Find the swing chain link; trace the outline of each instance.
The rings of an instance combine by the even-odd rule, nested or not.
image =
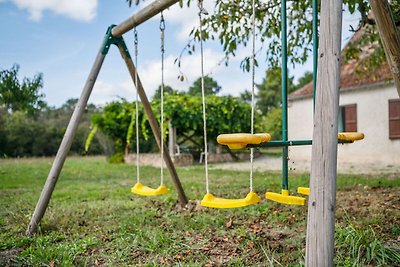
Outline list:
[[[165,52],[164,45],[164,38],[165,26],[165,22],[164,17],[162,11],[161,13],[160,26],[161,42],[161,53],[164,53]]]
[[[165,54],[164,41],[165,21],[164,19],[163,12],[161,12],[160,27],[161,55],[161,86],[160,97],[161,101],[160,128],[160,156],[161,160],[160,173],[160,185],[164,185],[164,177],[163,173],[164,161],[163,157],[164,153],[164,52]]]
[[[135,118],[136,138],[136,175],[137,183],[140,183],[140,155],[139,134],[139,126],[138,122],[139,116],[139,111],[138,113],[139,107],[138,103],[139,101],[138,90],[136,90],[135,105]],[[135,74],[135,79],[134,83],[136,87],[138,83],[138,76],[137,72],[138,62],[138,35],[136,27],[135,27],[133,32],[134,34],[134,45],[135,65],[136,69]]]
[[[202,102],[203,124],[204,151],[205,174],[206,187],[206,191],[208,195],[210,193],[209,186],[208,160],[208,149],[207,144],[208,146],[207,135],[206,110],[205,92],[204,85],[204,55],[203,48],[202,19],[202,14],[207,15],[208,15],[208,13],[203,7],[203,0],[198,0],[198,5],[199,11],[198,15],[199,19],[199,28],[200,36],[199,40],[200,44],[201,72],[201,84]]]
[[[138,35],[136,27],[134,29],[134,51],[136,58],[138,54]]]

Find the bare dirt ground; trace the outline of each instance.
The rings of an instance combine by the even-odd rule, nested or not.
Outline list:
[[[345,174],[357,174],[380,175],[400,175],[400,166],[391,165],[387,165],[380,163],[360,163],[338,162],[338,173]],[[262,156],[254,159],[254,169],[258,171],[281,171],[282,165],[282,157]],[[220,163],[212,164],[210,168],[215,169],[245,170],[249,169],[250,165],[249,161],[243,161],[239,162],[232,162]],[[310,161],[295,161],[289,160],[289,170],[293,172],[304,173],[310,172],[311,165]]]

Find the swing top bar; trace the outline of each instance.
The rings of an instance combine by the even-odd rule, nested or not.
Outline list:
[[[129,31],[135,27],[148,20],[162,11],[168,8],[180,0],[157,0],[152,3],[136,13],[112,29],[112,35],[115,37],[121,37],[125,33]]]

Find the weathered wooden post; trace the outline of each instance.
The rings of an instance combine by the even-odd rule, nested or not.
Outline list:
[[[393,77],[395,85],[397,89],[400,98],[400,37],[397,30],[389,4],[387,0],[369,0],[378,28],[381,39],[388,63],[390,67]]]
[[[78,126],[86,106],[96,80],[105,58],[105,55],[99,51],[95,61],[86,82],[78,102],[73,113],[57,153],[50,171],[49,172],[46,182],[43,188],[26,232],[28,235],[32,235],[36,232],[38,225],[45,213],[59,176],[72,143]]]
[[[176,146],[176,127],[173,127],[171,121],[168,122],[168,127],[169,145],[168,143],[169,149],[169,153],[171,156],[175,156]]]
[[[329,266],[333,266],[334,246],[335,207],[336,187],[337,161],[337,143],[340,75],[341,39],[342,15],[342,0],[321,0],[321,16],[319,47],[318,77],[317,84],[316,104],[314,118],[311,171],[310,184],[310,193],[308,207],[307,238],[306,239],[306,266],[314,267]]]

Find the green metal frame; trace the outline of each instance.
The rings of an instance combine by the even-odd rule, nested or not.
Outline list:
[[[269,147],[282,147],[297,146],[312,145],[312,140],[289,140],[285,141],[281,140],[274,140],[256,145],[247,145],[248,148],[252,148]],[[353,143],[353,141],[339,140],[338,139],[338,144],[344,144]]]
[[[131,58],[130,54],[122,36],[120,37],[116,37],[112,35],[112,30],[116,25],[112,24],[114,25],[110,25],[107,30],[105,40],[100,50],[100,52],[104,55],[106,55],[108,52],[111,45],[113,44],[119,47],[123,47],[124,50],[127,57],[130,58]]]
[[[258,147],[282,147],[282,189],[287,190],[289,189],[288,176],[288,146],[312,145],[312,140],[288,140],[288,99],[287,82],[288,78],[287,65],[287,13],[286,0],[282,0],[281,9],[281,31],[282,53],[282,69],[281,73],[282,77],[282,117],[282,140],[272,141],[258,145]],[[312,0],[313,10],[313,19],[312,23],[313,39],[313,106],[315,110],[316,85],[317,76],[318,42],[318,0]],[[338,143],[350,143],[352,142],[339,140]]]
[[[282,142],[288,142],[288,121],[287,86],[287,81],[288,77],[287,70],[287,29],[286,4],[286,0],[282,0],[281,11],[281,31],[282,53],[282,68],[281,72],[282,78]],[[289,187],[288,182],[288,147],[283,145],[282,150],[282,189],[288,190]]]

